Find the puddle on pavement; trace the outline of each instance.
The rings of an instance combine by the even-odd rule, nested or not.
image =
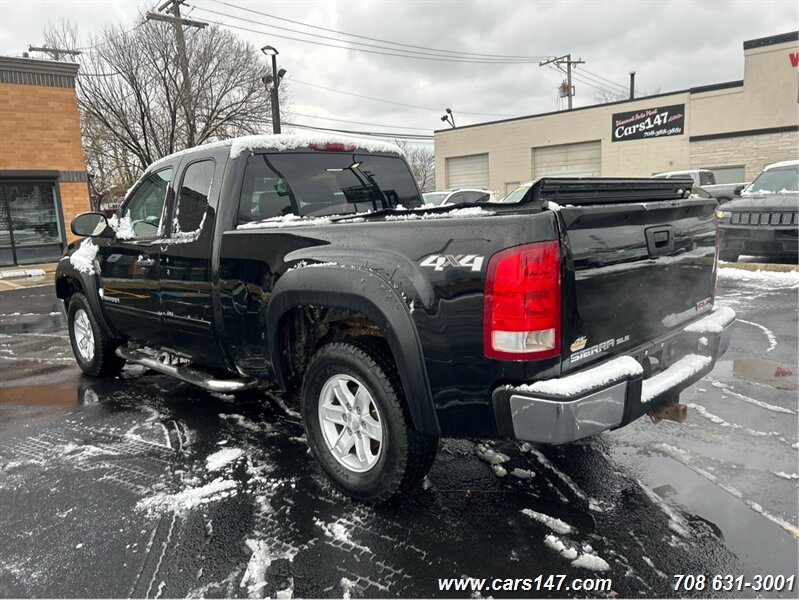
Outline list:
[[[91,402],[91,398],[86,398],[87,394],[95,393],[87,385],[80,385],[81,376],[76,375],[54,384],[38,385],[32,386],[4,387],[0,388],[0,403],[10,404],[72,407]]]
[[[726,360],[718,361],[714,369],[713,376],[722,379],[734,378],[740,380],[770,385],[777,389],[794,390],[798,389],[796,368],[791,366],[759,358],[742,358],[730,361]]]

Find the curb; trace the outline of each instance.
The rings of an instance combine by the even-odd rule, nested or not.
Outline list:
[[[14,270],[0,271],[0,280],[28,277],[39,277],[47,275],[44,269],[16,269]]]
[[[755,263],[724,262],[720,260],[719,264],[719,268],[724,269],[738,269],[750,271],[790,272],[799,272],[799,265],[789,264]]]

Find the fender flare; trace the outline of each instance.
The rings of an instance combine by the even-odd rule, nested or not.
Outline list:
[[[62,300],[66,300],[66,294],[61,293],[62,287],[62,282],[67,279],[75,279],[80,285],[96,320],[106,335],[111,338],[116,338],[121,337],[110,326],[107,321],[99,299],[98,287],[98,276],[84,273],[74,268],[67,257],[61,259],[57,267],[55,279],[56,296]]]
[[[409,309],[392,283],[377,273],[364,268],[321,265],[290,270],[279,279],[275,286],[266,311],[266,337],[275,376],[282,389],[286,384],[283,372],[279,336],[281,319],[290,310],[298,306],[320,306],[352,310],[362,314],[374,322],[384,334],[396,363],[414,426],[420,432],[437,436],[441,435],[423,357],[421,342]]]

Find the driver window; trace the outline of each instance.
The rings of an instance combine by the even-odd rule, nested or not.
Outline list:
[[[169,167],[152,174],[144,179],[125,206],[124,215],[130,218],[132,226],[136,239],[145,239],[154,238],[158,236],[167,190],[172,177],[173,168]]]

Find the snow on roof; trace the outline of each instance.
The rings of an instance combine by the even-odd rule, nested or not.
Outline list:
[[[230,158],[236,158],[242,154],[256,150],[271,150],[284,151],[305,148],[315,145],[321,150],[329,144],[342,144],[346,147],[352,147],[358,150],[373,153],[391,153],[402,154],[401,149],[395,144],[379,141],[366,141],[344,136],[333,136],[329,135],[296,133],[295,134],[255,135],[237,137],[222,141],[212,142],[170,154],[158,160],[155,164],[178,157],[197,150],[203,150],[224,147],[230,147]]]
[[[788,160],[782,161],[776,163],[770,164],[764,167],[763,171],[767,171],[771,169],[776,168],[795,166],[799,165],[799,160]]]

